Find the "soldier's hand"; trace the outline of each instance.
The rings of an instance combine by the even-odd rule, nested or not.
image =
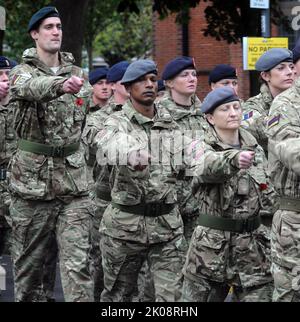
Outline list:
[[[7,96],[9,92],[9,82],[3,81],[1,82],[0,83],[0,99],[1,99]]]
[[[135,170],[140,171],[144,170],[147,166],[148,165],[150,160],[150,156],[148,152],[145,150],[136,150],[131,152],[130,152],[128,156],[128,161],[129,165],[133,167]]]
[[[253,151],[243,151],[238,154],[238,167],[241,169],[248,169],[253,163],[255,155],[255,152]]]
[[[82,87],[84,83],[84,79],[76,76],[73,76],[71,77],[63,83],[63,87],[62,88],[65,93],[75,94],[79,92]]]

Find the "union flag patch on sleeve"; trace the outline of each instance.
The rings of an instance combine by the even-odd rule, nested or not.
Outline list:
[[[250,112],[243,115],[243,120],[245,120],[250,119],[253,115],[253,111],[250,111]]]
[[[268,126],[269,128],[279,123],[280,117],[281,119],[281,114],[278,115],[274,117],[268,121]]]

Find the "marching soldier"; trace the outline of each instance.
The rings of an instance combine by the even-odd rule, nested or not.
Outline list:
[[[112,89],[113,94],[108,101],[106,105],[100,107],[92,113],[88,114],[82,137],[82,139],[89,152],[89,159],[88,164],[91,168],[92,182],[91,195],[95,203],[96,208],[92,226],[91,237],[91,248],[89,254],[90,261],[89,268],[94,281],[94,298],[95,302],[99,302],[101,293],[103,290],[103,272],[101,258],[99,226],[104,212],[111,200],[111,191],[109,182],[110,172],[110,167],[107,165],[98,165],[96,161],[96,155],[97,149],[95,139],[96,135],[103,129],[106,119],[114,112],[121,110],[122,106],[128,98],[128,94],[124,86],[120,82],[129,64],[127,61],[122,61],[112,66],[106,73],[106,79]]]
[[[176,172],[173,155],[177,150],[177,146],[172,134],[177,127],[168,112],[162,108],[157,108],[154,104],[157,92],[157,68],[152,60],[137,60],[128,67],[121,82],[130,94],[130,99],[123,105],[122,110],[111,115],[106,121],[104,129],[97,135],[98,147],[111,164],[113,174],[111,195],[112,201],[105,211],[100,225],[101,239],[102,262],[104,273],[104,290],[101,295],[101,301],[131,301],[133,292],[136,287],[138,274],[144,261],[148,259],[153,276],[156,301],[175,301],[179,299],[181,288],[181,270],[183,263],[186,244],[183,234],[183,225],[176,203],[176,192],[175,188]],[[176,145],[170,152],[170,139]],[[162,156],[167,159],[162,162]]]
[[[204,141],[193,144],[191,152],[195,164],[194,171],[193,189],[199,201],[199,212],[198,225],[195,229],[191,240],[184,268],[183,300],[204,302],[211,301],[224,301],[229,290],[232,286],[236,300],[243,301],[271,301],[272,279],[270,271],[270,242],[267,229],[261,223],[259,213],[261,208],[265,208],[272,212],[272,201],[274,197],[274,191],[269,184],[264,161],[265,157],[262,149],[251,134],[240,128],[242,113],[241,105],[239,99],[230,87],[222,87],[214,90],[208,94],[202,104],[201,108],[213,130],[206,133]],[[268,199],[264,199],[263,190],[268,191]]]
[[[17,301],[41,301],[40,288],[45,254],[51,234],[55,234],[59,251],[60,270],[65,301],[92,301],[92,283],[88,270],[87,256],[89,247],[89,236],[91,217],[93,209],[88,193],[87,172],[83,149],[80,144],[82,128],[86,115],[91,87],[83,78],[83,70],[73,65],[74,60],[71,54],[60,51],[62,36],[62,24],[56,7],[44,7],[32,16],[27,28],[37,47],[25,50],[23,54],[23,62],[12,70],[10,76],[11,100],[16,103],[14,125],[18,139],[18,147],[11,161],[10,189],[13,195],[10,210],[12,225],[12,254],[14,269],[15,297]]]
[[[258,142],[263,148],[267,157],[268,150],[267,146],[268,142],[265,131],[270,107],[273,101],[276,96],[292,86],[295,78],[294,71],[293,57],[292,52],[287,49],[281,48],[272,48],[263,54],[257,61],[255,66],[257,71],[261,71],[260,75],[262,84],[260,88],[260,93],[256,96],[249,98],[243,105],[243,117],[242,126],[249,131],[256,138]]]

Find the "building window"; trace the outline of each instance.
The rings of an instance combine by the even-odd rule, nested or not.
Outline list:
[[[291,49],[294,47],[298,37],[298,33],[300,29],[300,2],[298,1],[284,0],[280,0],[280,5],[283,12],[286,17],[288,17],[289,21],[289,25],[291,26],[291,30],[286,30],[286,28],[282,25],[279,26],[279,35],[283,37],[288,37],[289,39],[289,48]],[[295,18],[296,20],[297,18],[299,22],[299,30],[293,29],[292,27],[296,22]],[[297,16],[297,15],[299,15],[298,19]]]

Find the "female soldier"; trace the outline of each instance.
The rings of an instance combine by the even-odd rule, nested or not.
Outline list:
[[[164,97],[160,100],[160,104],[168,109],[173,118],[179,126],[183,140],[182,144],[185,144],[184,140],[194,138],[202,138],[208,126],[200,109],[201,102],[195,94],[197,87],[197,78],[196,69],[193,58],[182,56],[174,59],[167,63],[162,74],[162,78],[165,82],[166,90]],[[192,194],[191,183],[191,177],[186,177],[185,170],[181,170],[177,179],[177,193],[179,208],[184,224],[184,235],[189,242],[195,226],[198,204]]]
[[[267,118],[271,104],[276,96],[292,86],[295,76],[293,60],[293,55],[290,50],[282,48],[272,48],[264,53],[258,60],[255,66],[257,71],[260,71],[260,79],[262,83],[260,89],[260,93],[256,96],[250,98],[245,102],[243,104],[243,114],[244,112],[242,126],[251,132],[252,135],[256,138],[258,142],[263,148],[267,157],[267,137],[265,133]]]
[[[199,210],[198,225],[195,229],[191,239],[184,270],[183,301],[224,301],[229,289],[233,289],[236,300],[245,301],[270,301],[272,293],[272,277],[270,273],[270,242],[268,233],[265,227],[261,225],[259,213],[262,207],[271,208],[271,200],[274,196],[274,190],[269,185],[264,166],[264,152],[252,135],[240,127],[242,112],[239,99],[230,87],[222,87],[214,90],[207,95],[201,108],[213,130],[206,133],[204,141],[196,143],[192,150],[195,164],[194,169],[193,189],[198,200]],[[262,196],[262,189],[269,193]],[[268,194],[268,200],[263,199]]]

